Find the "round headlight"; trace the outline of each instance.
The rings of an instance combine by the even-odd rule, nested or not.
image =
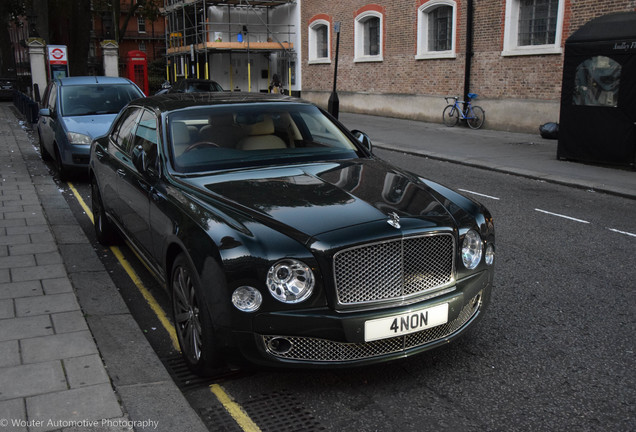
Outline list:
[[[470,270],[475,269],[481,261],[482,253],[482,242],[478,233],[473,230],[469,230],[465,235],[462,246],[462,260],[465,267]]]
[[[246,286],[242,286],[234,290],[232,297],[232,302],[236,308],[244,312],[253,312],[259,309],[262,302],[262,296],[260,292],[256,289],[252,287]]]
[[[488,244],[486,248],[486,250],[484,259],[486,264],[488,265],[492,265],[494,261],[494,256],[495,252],[494,251],[494,247],[492,244]]]
[[[311,294],[313,290],[315,282],[313,273],[307,265],[295,259],[285,259],[274,264],[268,271],[266,283],[269,290],[274,298],[284,303],[298,303],[307,299]]]

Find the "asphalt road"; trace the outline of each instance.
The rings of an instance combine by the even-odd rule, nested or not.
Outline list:
[[[634,347],[636,300],[635,283],[636,201],[383,150],[375,153],[405,168],[471,195],[486,205],[495,217],[497,244],[495,287],[491,307],[477,327],[452,345],[416,357],[382,365],[345,370],[299,371],[249,370],[217,378],[263,431],[428,431],[479,431],[634,430],[636,419],[636,383]],[[71,193],[65,193],[77,218],[95,246],[140,324],[162,360],[175,358],[175,350],[152,311],[111,254],[96,243],[90,222]],[[185,378],[181,385],[188,399],[215,432],[241,430],[236,424],[217,417],[216,402],[207,385],[200,385]],[[168,311],[168,298],[130,251],[123,247],[126,256],[158,303]],[[80,176],[73,183],[89,204],[89,185]]]

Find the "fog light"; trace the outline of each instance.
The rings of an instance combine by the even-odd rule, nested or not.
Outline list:
[[[485,263],[488,265],[492,265],[494,261],[494,247],[492,244],[488,244],[485,254]]]
[[[292,348],[292,343],[288,339],[280,337],[275,337],[268,342],[268,346],[269,350],[277,354],[285,354],[289,352]]]
[[[246,286],[241,286],[234,291],[232,295],[232,302],[236,308],[244,312],[253,312],[259,309],[262,303],[262,296],[260,292],[256,289],[252,287]]]

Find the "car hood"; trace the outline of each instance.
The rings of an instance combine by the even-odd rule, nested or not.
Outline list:
[[[87,135],[93,138],[106,134],[117,114],[102,114],[98,115],[73,116],[64,117],[65,126],[68,132],[75,132]]]
[[[188,179],[186,181],[209,196],[245,211],[261,221],[268,220],[277,225],[283,224],[308,236],[313,236],[347,227],[383,220],[388,222],[393,212],[404,222],[408,218],[410,227],[419,229],[439,226],[454,227],[456,223],[445,207],[435,198],[428,187],[416,178],[376,159],[358,159],[353,161],[298,165],[287,167],[252,169]]]

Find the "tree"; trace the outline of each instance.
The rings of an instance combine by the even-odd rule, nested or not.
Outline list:
[[[24,0],[4,0],[0,2],[0,77],[15,77],[16,73],[16,68],[14,55],[9,32],[9,26],[12,21],[19,25],[18,17],[25,14],[25,7]]]
[[[132,18],[139,15],[149,21],[155,21],[160,15],[160,7],[163,7],[163,0],[96,0],[93,2],[95,11],[112,14],[114,21],[114,27],[116,31],[113,37],[118,43],[121,43],[125,35],[129,23]]]

